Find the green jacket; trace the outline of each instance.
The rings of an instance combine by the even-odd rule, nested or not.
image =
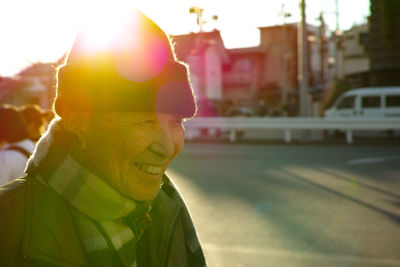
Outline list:
[[[69,204],[52,190],[50,190],[36,179],[28,176],[19,178],[0,188],[0,266],[90,266],[85,251],[75,228],[74,222],[71,216]],[[188,236],[183,229],[183,217],[186,211],[186,207],[179,194],[169,179],[164,175],[164,184],[160,192],[154,201],[150,213],[152,220],[150,227],[146,230],[138,244],[137,251],[137,267],[188,267],[207,266],[200,247],[194,252],[188,240],[198,242],[197,236]]]

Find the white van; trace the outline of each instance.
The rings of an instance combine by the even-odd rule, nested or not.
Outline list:
[[[361,88],[350,90],[340,96],[333,106],[325,111],[325,117],[329,118],[342,117],[353,117],[366,118],[370,117],[377,118],[391,118],[396,117],[400,118],[400,86],[398,87],[379,87]]]

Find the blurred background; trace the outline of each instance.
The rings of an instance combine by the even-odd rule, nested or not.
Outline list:
[[[288,0],[284,1],[148,0],[144,1],[126,1],[136,6],[171,35],[178,59],[189,64],[191,79],[199,104],[198,116],[190,121],[185,122],[187,142],[183,151],[173,163],[168,173],[180,187],[192,213],[210,266],[400,266],[400,0]],[[106,14],[101,18],[107,26],[107,9],[118,2],[70,0],[5,0],[0,2],[0,104],[24,105],[35,104],[46,110],[50,109],[55,95],[56,67],[61,64],[81,25],[91,23],[95,14]]]
[[[182,0],[160,1],[130,1],[161,26],[175,41],[178,58],[190,64],[193,82],[200,100],[212,104],[219,113],[233,112],[253,114],[257,112],[260,101],[264,101],[267,108],[265,115],[283,116],[287,112],[284,108],[292,97],[299,101],[298,68],[300,56],[298,32],[301,13],[299,0],[277,1],[206,1]],[[386,6],[384,1],[373,1],[371,8],[369,0],[356,0],[348,2],[343,0],[330,1],[308,0],[306,5],[307,23],[307,53],[310,116],[322,116],[324,108],[335,99],[325,99],[325,95],[336,88],[331,94],[338,94],[347,89],[365,86],[398,85],[398,75],[389,75],[399,67],[396,63],[396,14],[391,6]],[[50,1],[44,0],[34,1],[16,0],[12,1],[2,1],[0,21],[2,36],[0,55],[1,102],[34,102],[43,106],[49,106],[54,92],[54,72],[52,67],[62,62],[65,53],[71,45],[80,26],[93,20],[93,15],[110,5],[105,1]],[[380,41],[383,29],[390,32]],[[381,55],[382,47],[389,48],[385,55]],[[387,10],[394,14],[386,17]],[[382,60],[387,60],[386,64],[381,64]],[[382,73],[383,67],[388,74]]]

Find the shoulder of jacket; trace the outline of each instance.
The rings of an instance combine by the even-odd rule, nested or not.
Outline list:
[[[25,178],[21,177],[13,180],[10,182],[0,187],[0,225],[4,226],[18,217],[24,217],[24,213],[26,204],[26,186],[27,182]]]
[[[0,237],[1,235],[0,244],[0,266],[15,266],[21,254],[22,243],[23,241],[25,217],[26,203],[26,179],[22,178],[18,178],[0,187]]]
[[[172,199],[180,203],[184,202],[183,201],[181,193],[177,186],[176,186],[168,176],[164,174],[163,179],[163,183],[162,190]]]
[[[0,203],[7,200],[7,201],[11,201],[16,198],[25,196],[26,185],[27,181],[26,179],[26,175],[22,176],[9,182],[0,187]]]

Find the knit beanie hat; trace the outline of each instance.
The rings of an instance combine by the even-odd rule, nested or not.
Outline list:
[[[66,110],[98,112],[99,111],[141,111],[171,113],[186,118],[194,116],[196,112],[196,103],[188,77],[188,71],[186,66],[176,61],[169,39],[165,33],[151,20],[139,11],[131,9],[120,18],[122,23],[116,23],[111,19],[106,17],[102,18],[107,21],[107,29],[97,29],[98,33],[104,31],[105,43],[96,42],[91,39],[90,29],[79,33],[69,53],[65,64],[58,71],[57,94],[54,105],[55,112],[62,117]]]

